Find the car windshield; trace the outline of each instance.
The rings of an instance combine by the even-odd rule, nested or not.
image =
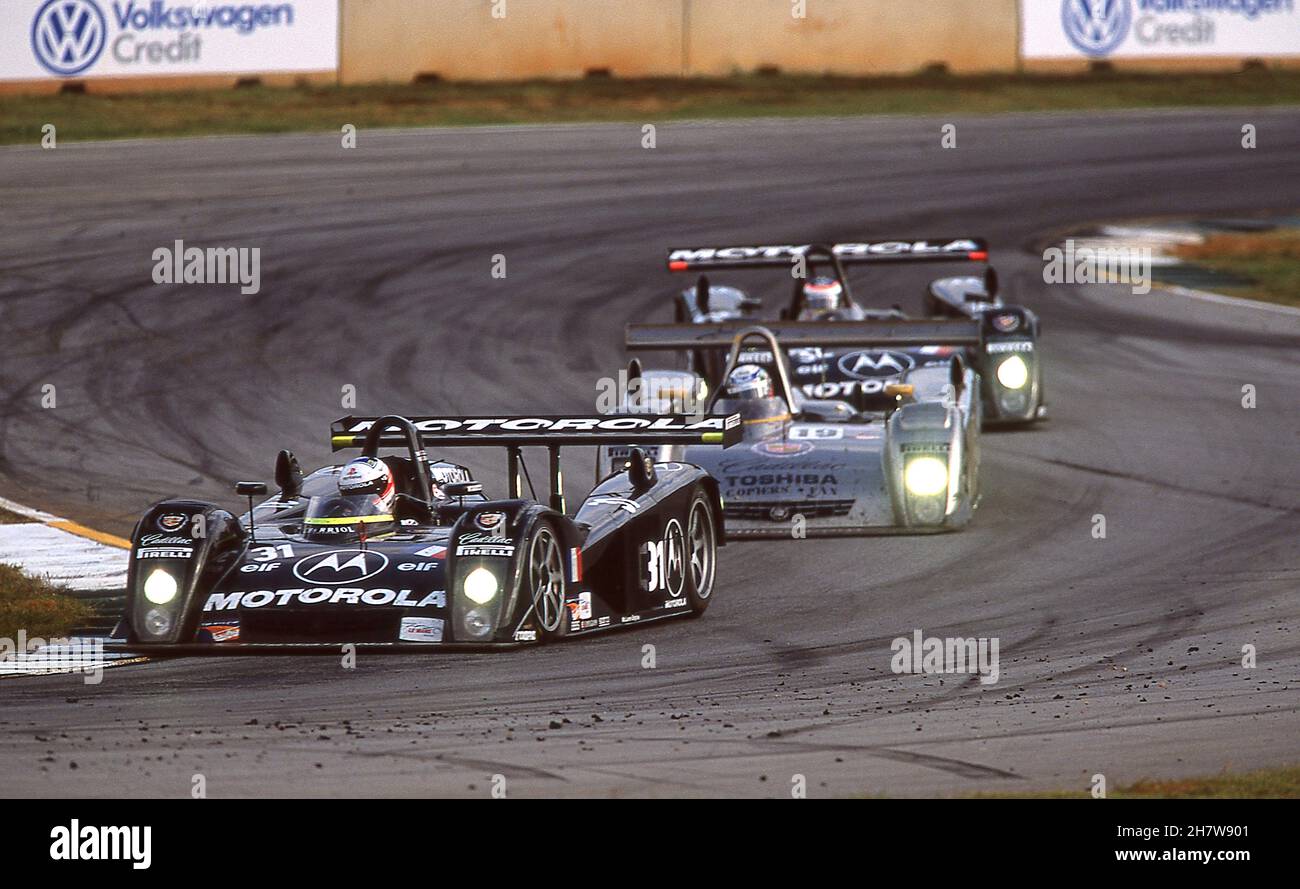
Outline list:
[[[337,539],[360,536],[363,532],[368,536],[389,531],[396,524],[392,512],[383,508],[379,498],[371,494],[334,494],[312,497],[307,507],[304,520],[304,532],[307,536]]]

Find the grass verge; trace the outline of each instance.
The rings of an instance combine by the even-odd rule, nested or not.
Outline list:
[[[1226,294],[1300,307],[1300,229],[1278,229],[1266,232],[1212,234],[1201,244],[1181,245],[1171,252],[1179,257],[1203,267],[1249,279],[1254,282],[1251,286],[1222,288]]]
[[[360,128],[411,126],[630,120],[640,122],[680,119],[904,113],[989,113],[1019,111],[1300,104],[1300,71],[1253,69],[1234,73],[1169,75],[1129,72],[1086,75],[1002,75],[956,76],[941,74],[868,78],[740,75],[724,78],[587,79],[574,81],[470,82],[333,87],[253,88],[160,93],[108,94],[94,92],[45,96],[0,95],[0,143],[39,144],[43,124],[55,124],[59,140],[304,131],[337,131],[348,122]]]
[[[1159,798],[1164,799],[1187,798],[1300,798],[1300,766],[1292,765],[1240,773],[1183,779],[1161,780],[1144,779],[1109,791],[1106,798]],[[1092,798],[1088,790],[1014,794],[977,794],[981,798]]]
[[[28,638],[49,638],[67,635],[70,629],[83,623],[92,615],[91,609],[84,603],[65,594],[58,588],[42,580],[28,576],[13,565],[0,564],[0,638],[16,639],[20,629],[25,630]]]

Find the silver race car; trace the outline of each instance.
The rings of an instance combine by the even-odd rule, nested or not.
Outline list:
[[[981,326],[973,320],[895,321],[785,322],[768,327],[727,324],[628,325],[626,339],[628,349],[706,352],[730,348],[716,385],[693,371],[645,369],[637,358],[629,366],[628,394],[618,413],[670,413],[684,409],[741,415],[744,431],[742,444],[725,452],[691,446],[661,446],[646,455],[651,460],[697,463],[719,481],[729,535],[760,537],[940,532],[960,528],[969,521],[979,499],[979,436],[981,412],[978,374],[962,360],[960,352],[909,368],[856,403],[840,398],[809,398],[792,385],[785,351],[813,347],[837,348],[902,347],[924,343],[974,348],[981,343]],[[613,445],[600,451],[598,473],[623,471],[634,451]]]

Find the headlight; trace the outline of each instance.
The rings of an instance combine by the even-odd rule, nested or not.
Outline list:
[[[467,632],[470,636],[480,639],[490,635],[494,628],[494,619],[488,608],[472,608],[464,615],[464,625]]]
[[[170,602],[175,598],[178,591],[177,581],[166,571],[160,568],[155,568],[150,574],[145,581],[143,589],[145,598],[150,602],[157,605],[164,605]]]
[[[145,614],[144,624],[147,631],[151,634],[157,636],[165,635],[170,630],[172,623],[171,617],[157,609],[151,609]]]
[[[905,486],[911,494],[921,497],[935,496],[944,492],[948,484],[948,472],[946,463],[935,457],[926,456],[913,458],[907,461],[904,473]]]
[[[1028,382],[1028,368],[1024,360],[1019,355],[1014,355],[1004,360],[997,368],[996,375],[999,382],[1005,387],[1011,389],[1020,389]]]
[[[486,568],[478,567],[471,571],[466,577],[463,584],[463,590],[467,598],[477,604],[482,605],[492,601],[499,589],[499,584],[495,575]]]

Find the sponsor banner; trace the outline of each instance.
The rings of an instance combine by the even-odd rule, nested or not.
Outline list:
[[[1189,57],[1263,57],[1300,55],[1300,14],[1296,0],[1021,0],[1021,52],[1024,59],[1077,59]]]
[[[174,76],[332,71],[338,68],[338,0],[246,0],[5,0],[0,6],[0,80],[31,80],[112,76]]]
[[[425,617],[403,617],[400,624],[399,635],[399,641],[439,643],[443,641],[444,627],[444,619]]]

